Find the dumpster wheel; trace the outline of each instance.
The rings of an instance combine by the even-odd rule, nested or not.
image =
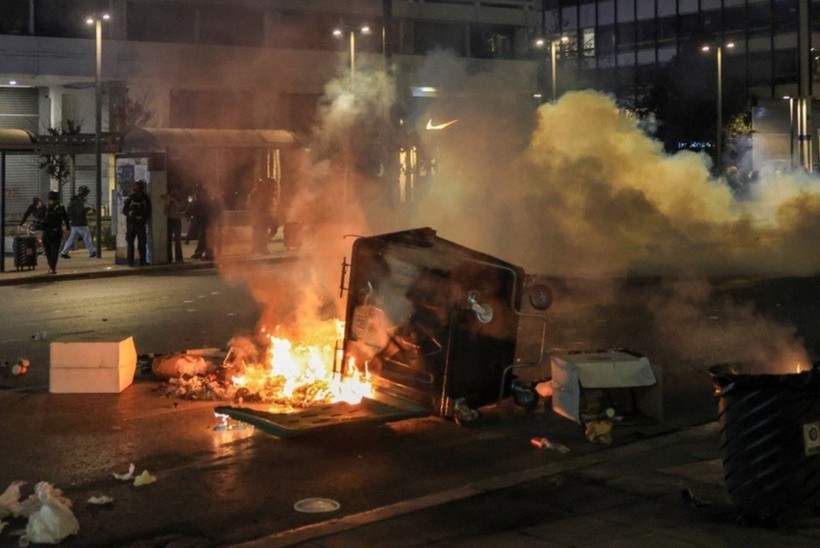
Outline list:
[[[475,426],[480,421],[481,415],[478,410],[470,408],[464,400],[464,398],[459,398],[455,403],[453,413],[454,420],[459,426],[466,427]]]

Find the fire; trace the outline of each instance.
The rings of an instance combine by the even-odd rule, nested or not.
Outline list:
[[[237,390],[266,402],[273,402],[301,408],[319,402],[333,403],[337,402],[358,403],[364,397],[372,397],[372,388],[367,375],[360,372],[352,358],[348,363],[344,375],[334,371],[334,364],[342,353],[336,346],[336,341],[342,338],[345,324],[337,319],[329,323],[318,326],[302,341],[293,341],[287,338],[276,336],[264,328],[261,333],[267,340],[263,363],[246,365],[243,375],[235,375],[230,378]]]

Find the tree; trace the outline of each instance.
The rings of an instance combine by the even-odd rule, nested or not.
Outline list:
[[[59,154],[45,155],[39,156],[39,167],[45,170],[52,179],[57,181],[59,191],[71,180],[72,158],[70,154]],[[76,135],[80,133],[81,129],[81,125],[70,119],[64,122],[61,126],[56,128],[52,127],[48,128],[48,133],[55,136],[72,135]]]

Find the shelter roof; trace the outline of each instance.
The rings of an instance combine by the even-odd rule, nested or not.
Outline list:
[[[122,142],[122,152],[156,150],[168,147],[211,147],[288,148],[300,146],[297,137],[290,131],[273,129],[263,130],[209,129],[156,128],[134,128],[124,134]]]
[[[30,152],[34,150],[35,136],[27,130],[3,128],[0,131],[0,150],[7,151],[11,151]]]

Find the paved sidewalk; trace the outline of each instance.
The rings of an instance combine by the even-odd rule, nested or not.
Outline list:
[[[100,258],[89,258],[85,249],[77,249],[72,252],[70,259],[59,257],[56,276],[49,274],[45,256],[39,255],[36,269],[17,270],[14,266],[13,256],[7,253],[5,257],[4,271],[0,273],[0,286],[71,279],[109,277],[140,274],[141,273],[212,268],[218,265],[219,257],[214,261],[207,261],[191,259],[195,245],[182,246],[186,257],[182,263],[174,263],[151,265],[140,267],[130,267],[126,264],[116,264],[114,250],[104,250]],[[270,253],[266,255],[243,256],[237,255],[225,256],[232,261],[245,260],[256,262],[261,261],[278,260],[297,256],[297,251],[284,249],[281,236],[272,241],[269,247]]]

